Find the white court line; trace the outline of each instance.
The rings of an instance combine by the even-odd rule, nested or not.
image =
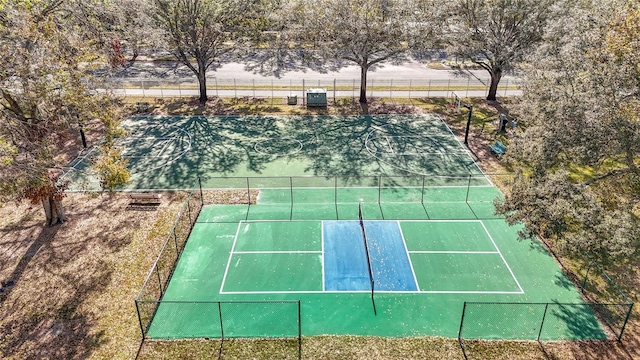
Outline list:
[[[220,294],[239,295],[264,294],[319,294],[323,293],[332,294],[341,294],[364,293],[370,293],[370,290],[344,290],[346,291],[331,290],[327,291],[323,290],[302,290],[298,291],[294,290],[279,291],[275,290],[273,291],[240,291],[220,292]],[[508,295],[523,294],[523,292],[503,291],[452,291],[444,290],[440,291],[436,290],[430,291],[431,290],[422,291],[424,290],[416,291],[400,291],[376,290],[375,293],[402,294],[475,294],[479,295],[486,294],[499,294]]]
[[[524,291],[518,281],[513,272],[509,266],[506,260],[495,243],[491,235],[488,230],[485,226],[483,222],[481,222],[481,224],[485,231],[487,235],[490,239],[497,251],[502,260],[519,288],[521,293],[524,294]]]
[[[499,252],[497,251],[424,251],[419,250],[415,251],[408,251],[409,253],[414,254],[499,254]]]
[[[76,170],[76,166],[77,166],[85,160],[95,149],[95,147],[92,147],[81,158],[76,157],[72,162],[74,164],[69,168],[75,170]],[[60,180],[64,179],[70,172],[72,170],[67,170],[69,171],[65,171],[60,177]],[[74,191],[64,190],[68,192],[72,192]],[[85,190],[80,190],[83,191]],[[102,191],[104,190],[99,190]]]
[[[219,293],[222,294],[228,272],[230,265],[232,257],[238,237],[239,232],[241,227],[243,223],[244,222],[240,221],[237,228],[233,243],[232,248],[229,254],[229,258],[228,259],[226,268],[224,273],[223,276]]]
[[[473,162],[475,166],[483,175],[487,182],[488,181],[493,187],[494,185],[491,180],[484,172],[477,163],[468,150],[466,154],[470,157]],[[466,150],[466,146],[464,146],[460,140],[451,129],[440,115],[437,115],[440,119],[443,124],[456,139],[456,140],[461,147]]]
[[[321,253],[321,251],[306,251],[302,250],[298,251],[279,251],[276,250],[272,251],[237,251],[232,253],[237,254],[305,254],[309,253],[310,254],[314,254]]]
[[[160,157],[164,155],[162,155],[165,151],[165,150],[172,141],[173,140],[162,140],[160,141],[164,141],[164,146],[162,148],[158,153],[159,154],[155,156],[157,157]]]
[[[321,260],[322,290],[324,293],[325,289],[325,281],[324,252],[324,220],[322,220],[321,223]]]
[[[392,145],[391,144],[391,143],[388,136],[385,136],[385,140],[386,140],[389,151],[389,153],[394,154],[395,152]]]
[[[418,290],[420,289],[416,275],[414,269],[412,262],[406,243],[404,235],[402,230],[399,219],[396,223],[400,232],[401,238],[403,242],[403,244],[410,266],[415,285]]]

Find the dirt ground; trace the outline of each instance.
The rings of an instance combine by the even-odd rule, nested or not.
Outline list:
[[[44,213],[40,206],[10,203],[0,205],[0,332],[0,358],[12,359],[130,359],[140,355],[141,335],[134,300],[187,196],[185,192],[164,193],[160,206],[142,210],[130,207],[128,198],[123,194],[72,193],[62,200],[70,220],[54,227],[44,227]],[[621,341],[589,342],[515,343],[501,342],[497,344],[469,343],[464,353],[455,346],[442,355],[441,359],[606,359],[640,359],[640,329],[635,312]],[[370,358],[371,354],[380,354],[380,358],[432,358],[424,353],[394,345],[393,350],[374,348],[382,342],[364,339],[350,342],[313,345],[316,340],[310,339],[304,351],[306,358]],[[485,172],[504,171],[500,162],[488,149],[489,137],[483,139],[482,133],[474,135],[470,148]],[[150,349],[146,358],[171,358]],[[371,349],[361,356],[349,356],[355,348]],[[174,358],[185,358],[185,353],[178,353]],[[460,127],[454,127],[454,131],[460,136]]]

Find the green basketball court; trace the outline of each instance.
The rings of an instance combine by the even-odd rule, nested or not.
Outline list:
[[[189,189],[197,177],[207,178],[224,176],[247,177],[274,176],[339,176],[343,177],[424,175],[443,176],[482,175],[481,171],[438,115],[380,115],[372,116],[157,116],[133,117],[122,123],[128,134],[117,141],[133,177],[126,189]],[[75,160],[68,168],[63,177],[69,184],[69,190],[99,190],[99,181],[89,165],[98,150],[92,150]]]

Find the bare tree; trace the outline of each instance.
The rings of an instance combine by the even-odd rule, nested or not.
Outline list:
[[[174,56],[197,76],[199,84],[200,96],[199,101],[207,102],[206,72],[223,56],[238,50],[242,47],[253,42],[254,38],[258,38],[265,23],[264,17],[270,5],[269,1],[254,0],[250,1],[242,0],[155,0],[155,16],[160,26],[165,30],[169,37],[169,46]]]
[[[284,30],[286,41],[290,41],[295,47],[314,56],[319,56],[328,61],[357,64],[360,68],[360,103],[367,103],[367,74],[370,69],[385,62],[402,60],[407,52],[420,40],[426,38],[423,33],[428,33],[430,28],[426,22],[421,22],[416,13],[419,9],[415,1],[405,0],[320,0],[316,1],[299,1],[291,12]]]
[[[544,30],[553,10],[554,0],[454,0],[451,4],[449,16],[445,30],[444,40],[451,54],[471,61],[487,71],[491,78],[487,100],[496,100],[497,88],[503,74],[511,70],[530,53],[535,50],[535,46],[542,41]]]

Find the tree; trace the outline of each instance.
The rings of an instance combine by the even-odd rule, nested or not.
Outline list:
[[[87,89],[83,66],[100,58],[99,53],[92,50],[92,41],[75,27],[72,4],[57,0],[27,2],[6,2],[0,10],[0,53],[4,64],[0,71],[0,181],[0,197],[3,201],[26,199],[43,205],[48,226],[66,221],[62,200],[66,185],[59,180],[69,158],[64,155],[64,144],[78,129],[92,119],[101,118],[107,136],[103,146],[102,159],[110,166],[98,168],[104,186],[111,187],[121,185],[129,177],[119,152],[113,148],[113,140],[118,131],[118,122],[113,100],[106,94],[96,94]]]
[[[555,0],[454,0],[445,33],[444,40],[451,54],[473,62],[489,73],[491,78],[487,100],[496,100],[497,88],[503,74],[514,69],[515,65],[524,60],[526,56],[534,50],[536,45],[542,41],[544,29],[554,9]]]
[[[230,54],[258,38],[265,23],[265,15],[268,11],[270,5],[269,1],[255,0],[155,0],[155,16],[161,28],[165,30],[169,37],[169,46],[174,56],[198,77],[200,96],[200,102],[207,102],[206,73],[222,56]]]
[[[391,60],[398,60],[420,40],[429,37],[424,34],[431,29],[428,23],[419,21],[420,19],[416,14],[419,8],[413,1],[395,0],[329,0],[307,1],[302,0],[296,3],[287,22],[285,39],[292,42],[300,49],[312,52],[329,61],[353,63],[360,67],[360,103],[367,103],[366,91],[368,71],[375,66]]]
[[[640,48],[640,12],[636,6],[612,1],[601,3],[594,1],[567,7],[567,15],[554,24],[548,35],[549,39],[537,54],[535,67],[526,74],[519,112],[527,130],[510,145],[510,156],[520,168],[510,192],[498,205],[497,209],[512,223],[524,222],[523,236],[540,235],[555,242],[561,251],[576,258],[594,257],[604,264],[621,263],[637,255],[640,244],[640,170],[638,166],[640,151],[640,68],[637,61]]]
[[[145,0],[104,0],[102,1],[79,1],[73,2],[73,7],[78,23],[86,33],[90,33],[96,44],[106,54],[112,67],[119,67],[128,61],[133,62],[139,54],[141,48],[145,46],[156,47],[162,47],[164,43],[163,32],[156,26],[153,16],[153,6],[151,1]],[[125,52],[131,56],[127,60]]]

